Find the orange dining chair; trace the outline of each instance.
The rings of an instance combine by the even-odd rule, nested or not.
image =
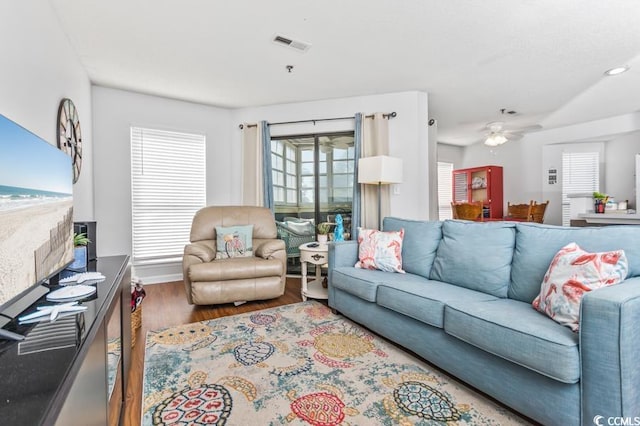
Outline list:
[[[532,215],[533,199],[527,204],[512,204],[508,201],[507,210],[507,219],[511,220],[524,221],[528,222],[532,220]]]
[[[456,203],[452,202],[451,204],[453,216],[454,219],[468,220],[475,221],[483,221],[483,205],[481,201],[476,202],[464,203],[466,202]]]
[[[549,203],[548,199],[546,202],[538,204],[538,203],[534,201],[531,212],[532,220],[534,222],[539,223],[543,223],[546,209]]]

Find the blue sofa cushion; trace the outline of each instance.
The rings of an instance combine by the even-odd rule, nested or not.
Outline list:
[[[491,301],[462,301],[452,302],[445,308],[444,323],[445,332],[479,348],[563,383],[577,383],[580,378],[580,357],[578,347],[578,334],[546,317],[533,309],[530,304],[510,299],[499,299]]]
[[[332,272],[330,285],[369,302],[376,302],[377,289],[379,284],[388,280],[390,275],[393,278],[406,275],[404,274],[396,274],[375,270],[361,269],[350,266],[348,267],[337,267]]]
[[[419,275],[428,279],[435,258],[437,249],[442,236],[442,222],[438,221],[423,221],[402,219],[393,217],[385,217],[383,223],[383,231],[398,231],[401,229],[405,229],[402,248],[402,267],[406,272]]]
[[[471,222],[451,220],[447,220],[443,223],[442,230],[443,234],[430,275],[431,279],[449,283],[490,294],[499,297],[506,297],[510,280],[512,256],[515,243],[515,224],[510,222]]]
[[[495,297],[487,294],[437,281],[429,280],[405,273],[404,279],[391,282],[381,283],[378,287],[377,304],[435,327],[444,328],[444,309],[446,304],[451,301],[480,301],[495,300]]]
[[[631,225],[596,227],[565,227],[549,225],[516,223],[516,242],[511,271],[511,281],[507,297],[525,302],[531,303],[539,293],[542,281],[551,261],[557,252],[568,243],[575,242],[584,250],[590,252],[600,252],[624,249],[629,265],[628,277],[640,276],[640,226]]]

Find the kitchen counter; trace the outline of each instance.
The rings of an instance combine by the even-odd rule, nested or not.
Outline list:
[[[622,212],[618,213],[615,213],[606,213],[602,214],[590,213],[579,214],[578,218],[585,221],[588,224],[615,225],[640,225],[640,214],[630,214]]]

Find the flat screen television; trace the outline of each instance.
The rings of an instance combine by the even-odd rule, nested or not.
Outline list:
[[[54,146],[0,114],[0,328],[18,315],[48,290],[43,284],[73,261],[73,175],[70,157]]]

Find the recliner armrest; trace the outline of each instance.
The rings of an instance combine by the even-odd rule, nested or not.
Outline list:
[[[216,253],[215,246],[212,246],[203,241],[199,241],[186,245],[184,251],[184,255],[187,256],[189,255],[194,256],[201,260],[203,262],[209,262],[215,259]]]
[[[285,241],[278,239],[271,240],[264,240],[258,243],[254,239],[254,256],[259,257],[266,259],[272,258],[279,251],[284,251],[286,248]]]

